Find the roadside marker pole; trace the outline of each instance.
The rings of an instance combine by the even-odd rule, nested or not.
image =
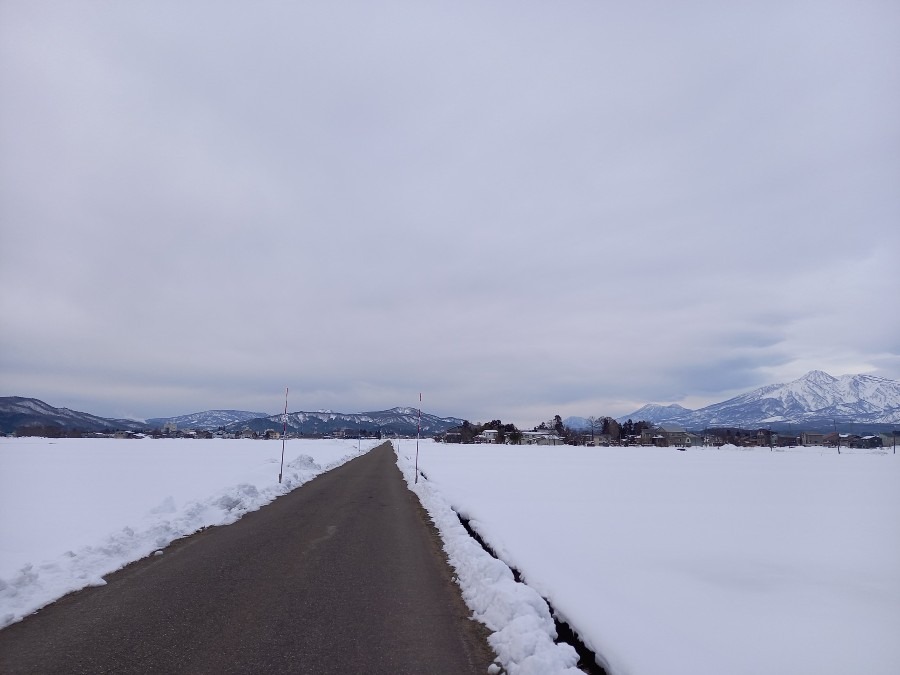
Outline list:
[[[281,466],[279,474],[279,484],[282,482],[283,468],[285,450],[286,428],[287,415],[288,397],[288,389],[286,386],[285,397],[285,405],[283,417],[282,453],[281,460]]]
[[[419,399],[420,405],[418,410],[417,433],[416,453],[415,468],[415,482],[417,485],[419,472],[418,469],[419,441],[421,425],[421,408],[422,396],[421,391],[419,395]]]

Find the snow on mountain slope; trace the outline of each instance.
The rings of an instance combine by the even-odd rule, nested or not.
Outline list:
[[[654,423],[663,423],[674,420],[680,419],[686,415],[691,414],[691,410],[677,404],[667,405],[651,404],[647,404],[631,414],[619,417],[617,421],[621,423],[626,422],[629,418],[633,421],[646,421]]]
[[[232,424],[258,418],[268,417],[268,413],[233,410],[211,410],[167,418],[153,418],[147,420],[147,424],[154,428],[160,428],[167,423],[175,423],[179,429],[212,430]]]
[[[784,384],[770,385],[696,411],[688,418],[691,423],[703,422],[707,424],[732,425],[762,424],[779,421],[799,423],[827,419],[873,423],[889,423],[900,422],[900,382],[869,375],[847,375],[835,377],[821,371],[812,371],[797,380]]]
[[[0,433],[10,433],[20,427],[39,426],[51,426],[63,429],[91,432],[109,430],[143,430],[147,427],[143,422],[132,420],[102,418],[94,415],[65,408],[57,408],[37,399],[12,396],[10,397],[0,397]]]
[[[821,371],[815,370],[792,382],[768,385],[724,401],[693,411],[677,406],[648,405],[621,419],[645,420],[656,423],[676,423],[691,428],[714,426],[750,427],[775,423],[809,424],[830,422],[834,420],[845,423],[886,424],[900,423],[900,382],[870,375],[846,375],[835,377]]]
[[[577,430],[591,429],[590,421],[586,418],[578,416],[571,416],[563,419],[564,426],[570,429]]]
[[[442,432],[452,427],[462,424],[464,420],[452,417],[442,418],[422,411],[420,419],[418,409],[409,407],[396,407],[388,410],[357,413],[339,413],[331,411],[321,411],[315,412],[299,411],[287,413],[287,427],[290,432],[305,434],[327,434],[339,431],[354,431],[358,429],[369,433],[379,431],[390,434],[414,435],[419,425],[423,434],[429,435]],[[259,433],[268,429],[281,431],[283,424],[283,414],[278,414],[233,425],[228,430],[239,431],[244,425]]]

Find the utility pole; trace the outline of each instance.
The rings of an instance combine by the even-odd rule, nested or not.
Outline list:
[[[282,442],[283,440],[282,448],[281,465],[279,475],[279,484],[282,482],[283,468],[285,450],[286,428],[287,417],[288,395],[288,389],[286,386],[285,397],[285,405],[283,417],[283,429]]]
[[[840,435],[837,430],[836,424],[836,420],[833,420],[833,423],[836,436],[837,451],[840,456]]]
[[[421,425],[421,409],[422,395],[420,391],[419,396],[419,401],[420,405],[418,409],[417,433],[416,446],[415,474],[415,482],[417,485],[419,472],[418,469],[419,442]]]

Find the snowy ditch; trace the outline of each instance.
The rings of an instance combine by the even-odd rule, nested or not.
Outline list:
[[[440,533],[448,559],[455,572],[464,600],[476,619],[490,629],[489,643],[498,657],[491,673],[500,673],[502,669],[510,675],[581,675],[585,672],[578,668],[579,654],[573,645],[558,641],[557,623],[547,602],[538,592],[518,580],[511,567],[490,552],[479,537],[470,536],[473,531],[426,479],[415,481],[415,468],[411,460],[395,445],[399,467],[410,490],[416,494]]]
[[[579,636],[567,622],[560,617],[558,613],[547,599],[543,598],[547,604],[553,618],[556,630],[556,642],[570,645],[575,649],[579,656],[578,668],[588,675],[608,675],[607,671],[600,664],[603,660],[582,642]],[[457,513],[460,522],[469,535],[477,541],[484,551],[494,558],[500,560],[509,567],[515,581],[526,585],[519,570],[501,560],[493,550],[482,538],[472,526],[470,521]]]

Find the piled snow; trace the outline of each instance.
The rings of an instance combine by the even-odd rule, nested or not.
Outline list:
[[[232,440],[153,440],[0,438],[0,629],[68,593],[86,586],[104,584],[103,576],[129,563],[158,551],[174,540],[209,526],[231,523],[322,473],[358,455],[356,441],[332,440],[321,441],[291,440],[286,442],[283,482],[278,483],[282,444],[276,441]],[[362,450],[369,451],[378,441],[363,441]]]
[[[463,597],[475,618],[492,631],[489,641],[503,667],[511,675],[531,675],[582,674],[575,666],[579,656],[570,645],[553,643],[556,636],[555,625],[547,604],[539,594],[524,584],[516,582],[509,567],[491,556],[467,533],[453,510],[428,481],[423,479],[416,483],[414,466],[410,458],[395,446],[399,466],[409,487],[418,497],[440,532],[449,561],[456,573]]]
[[[794,673],[892,675],[900,669],[900,460],[889,452],[816,448],[770,449],[698,449],[530,447],[446,445],[422,442],[418,464],[428,478],[417,489],[429,509],[447,509],[435,516],[441,528],[453,521],[449,505],[459,512],[499,556],[522,573],[525,582],[546,598],[589,647],[602,657],[612,675]],[[475,568],[469,576],[487,575],[487,581],[459,578],[476,602],[494,594],[491,576]],[[453,553],[454,565],[467,564],[468,553]],[[448,541],[448,552],[465,545]]]

